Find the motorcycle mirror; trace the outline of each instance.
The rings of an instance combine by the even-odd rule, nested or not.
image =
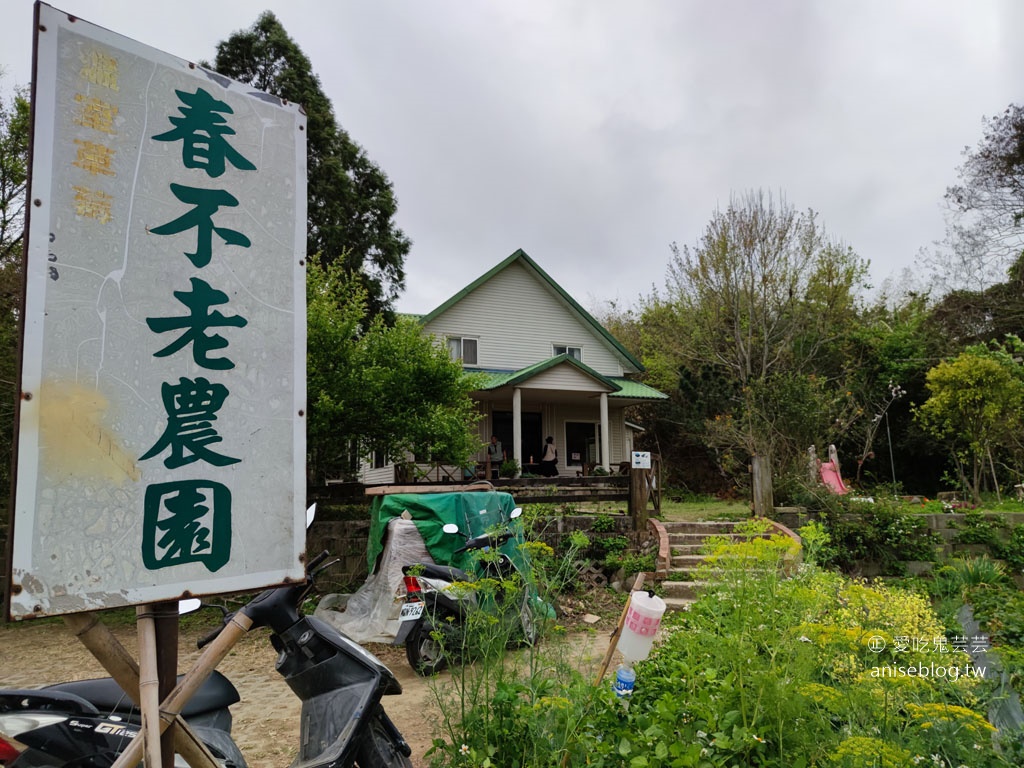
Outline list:
[[[201,601],[197,598],[190,598],[178,601],[178,611],[179,617],[197,611],[202,607]]]
[[[523,511],[521,507],[517,507],[513,509],[510,515],[510,519],[515,519],[521,516]]]
[[[459,528],[458,525],[449,523],[443,526],[442,531],[447,534],[454,534],[459,532]]]
[[[306,528],[309,529],[313,522],[315,517],[316,509],[316,504],[315,502],[307,508],[306,513]]]

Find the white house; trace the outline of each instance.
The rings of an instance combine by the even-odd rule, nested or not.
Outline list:
[[[644,366],[523,251],[518,250],[421,319],[425,331],[446,343],[453,357],[461,360],[465,370],[485,373],[486,385],[472,394],[483,416],[479,424],[482,444],[496,434],[507,454],[528,472],[540,459],[545,438],[552,435],[557,448],[559,475],[572,476],[598,465],[610,471],[629,459],[637,426],[626,421],[625,408],[639,403],[667,399],[666,395],[629,377],[642,371]],[[394,482],[393,466],[363,467],[364,483]],[[486,459],[482,448],[478,460]]]

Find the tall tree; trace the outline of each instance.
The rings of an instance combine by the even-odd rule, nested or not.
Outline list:
[[[393,220],[398,206],[388,177],[336,121],[334,111],[307,57],[287,33],[273,13],[265,11],[249,29],[239,31],[217,45],[215,71],[303,106],[307,115],[308,169],[308,255],[318,255],[325,265],[337,261],[365,287],[368,311],[373,315],[384,313],[389,320],[393,319],[392,305],[405,282],[404,259],[412,245]]]
[[[424,334],[419,322],[401,316],[393,326],[387,326],[379,316],[366,321],[363,289],[336,263],[325,268],[313,261],[307,274],[308,360],[308,442],[311,478],[350,476],[357,467],[356,460],[378,454],[386,461],[404,464],[412,458],[464,467],[481,445],[474,424],[478,417],[469,393],[479,385],[476,378],[464,375],[461,366],[451,359],[446,348]]]
[[[29,101],[26,89],[18,89],[7,100],[0,94],[0,447],[0,503],[6,503],[10,480],[10,449],[13,439],[13,425],[17,372],[18,325],[20,313],[23,273],[24,213],[26,185],[28,175]]]
[[[1015,445],[1022,425],[1021,412],[1024,407],[1024,372],[1014,358],[1023,351],[1019,339],[1010,338],[1009,349],[998,346],[977,345],[968,348],[954,359],[935,366],[927,374],[928,399],[916,410],[915,415],[926,431],[947,445],[962,482],[976,503],[980,502],[982,483],[987,467],[996,475],[994,455],[1001,450]]]
[[[844,423],[850,408],[845,387],[833,381],[843,366],[834,348],[841,333],[856,316],[856,293],[866,271],[865,264],[848,249],[831,241],[818,224],[814,212],[802,213],[760,191],[733,198],[725,211],[716,211],[696,247],[674,247],[666,295],[648,303],[644,313],[659,338],[647,337],[644,360],[660,385],[674,391],[681,400],[690,400],[704,388],[698,382],[718,381],[701,405],[690,404],[688,421],[703,416],[705,439],[718,456],[724,471],[742,472],[749,454],[769,459],[780,469],[801,456],[808,436],[825,435],[838,418]]]
[[[1024,252],[1011,265],[1007,271],[1005,281],[991,284],[985,289],[976,291],[958,290],[946,294],[933,309],[930,322],[940,331],[947,342],[946,353],[954,354],[965,346],[993,340],[1001,341],[1009,336],[1024,336]]]
[[[817,222],[814,212],[799,213],[785,202],[759,191],[733,198],[725,211],[716,211],[697,247],[673,247],[674,255],[669,268],[669,290],[693,323],[690,347],[683,354],[695,361],[722,366],[743,386],[752,380],[763,380],[782,368],[805,369],[835,338],[842,319],[854,312],[853,289],[859,285],[867,268],[850,250],[829,241]]]
[[[982,137],[977,146],[964,148],[962,165],[958,168],[959,183],[948,188],[945,196],[956,216],[950,227],[946,245],[949,257],[943,265],[956,268],[966,263],[965,275],[997,275],[1005,272],[1007,266],[1021,256],[1024,245],[1024,106],[1010,104],[1002,114],[985,120]],[[979,290],[985,287],[966,283],[952,287]]]
[[[29,135],[29,115],[30,111],[28,95],[25,89],[17,89],[11,97],[6,99],[0,93],[0,267],[13,262],[20,262],[24,230],[24,215],[25,195],[28,172],[27,164]]]

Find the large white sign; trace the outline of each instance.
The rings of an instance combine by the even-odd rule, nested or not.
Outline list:
[[[12,618],[83,611],[201,594],[257,588],[302,576],[305,439],[305,118],[299,108],[51,8],[38,4],[27,290],[9,612]]]

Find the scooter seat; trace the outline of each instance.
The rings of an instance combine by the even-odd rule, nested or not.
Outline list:
[[[73,694],[94,705],[100,712],[111,713],[115,712],[127,714],[139,708],[111,677],[61,683],[45,687],[40,690],[57,691]],[[181,714],[187,718],[223,709],[239,701],[240,697],[234,685],[222,674],[215,670],[185,705]],[[179,682],[183,676],[178,676]]]
[[[464,581],[470,581],[471,577],[466,572],[454,567],[435,564],[417,564],[402,567],[403,574],[408,575],[410,570],[416,569],[418,574],[427,578],[442,579],[449,582]]]

